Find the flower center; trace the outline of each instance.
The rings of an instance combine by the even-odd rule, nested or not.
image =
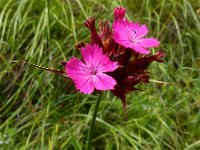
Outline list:
[[[129,40],[133,45],[137,40],[137,33],[136,35],[137,31],[138,30],[133,29],[133,30],[130,31],[129,29],[129,35],[128,36]]]
[[[93,75],[96,75],[97,71],[97,69],[95,68],[91,68],[91,72],[89,72]]]
[[[133,29],[134,34],[136,35],[136,30]]]

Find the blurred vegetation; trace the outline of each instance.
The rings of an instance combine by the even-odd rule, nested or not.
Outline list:
[[[73,85],[70,80],[62,76],[38,69],[30,65],[22,63],[24,59],[36,64],[52,68],[63,69],[60,62],[68,60],[72,56],[80,57],[79,51],[74,48],[75,43],[79,41],[84,41],[89,42],[89,32],[83,25],[84,20],[90,16],[95,16],[98,25],[101,19],[105,20],[108,19],[112,24],[113,18],[113,9],[118,6],[123,6],[127,8],[127,18],[138,22],[147,24],[150,30],[149,35],[156,37],[160,40],[161,44],[160,49],[163,49],[167,55],[165,58],[165,63],[153,63],[149,69],[150,69],[152,79],[170,83],[172,85],[165,85],[154,83],[137,86],[145,91],[139,91],[129,94],[127,98],[128,104],[128,122],[123,119],[124,114],[121,101],[109,92],[104,92],[99,111],[92,143],[93,149],[134,150],[154,150],[189,150],[200,149],[200,39],[200,1],[194,0],[121,0],[115,1],[95,0],[5,0],[0,0],[0,150],[23,150],[27,149],[42,150],[60,150],[71,149],[80,150],[85,148],[86,138],[88,130],[88,123],[91,118],[96,98],[95,94],[91,95],[84,95],[76,92]],[[154,53],[159,49],[155,49],[151,51]]]

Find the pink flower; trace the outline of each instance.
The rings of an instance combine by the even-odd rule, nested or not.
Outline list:
[[[148,29],[146,25],[141,25],[137,23],[130,22],[127,20],[125,21],[118,21],[114,23],[113,27],[114,33],[113,37],[115,41],[116,42],[121,45],[127,48],[130,48],[137,52],[141,54],[148,54],[151,52],[145,48],[150,48],[159,46],[160,42],[157,39],[153,38],[144,38],[147,34],[148,33]]]
[[[110,76],[104,73],[107,72],[111,72],[118,68],[118,66],[117,62],[112,62],[106,54],[103,54],[103,50],[98,45],[94,44],[95,45],[87,44],[86,46],[81,48],[82,58],[83,56],[83,61],[80,60],[76,58],[73,58],[66,63],[65,68],[67,74],[69,78],[70,78],[74,81],[76,88],[80,90],[83,93],[87,94],[91,94],[94,90],[94,89],[101,90],[107,90],[114,89],[114,86],[117,84],[115,80]]]

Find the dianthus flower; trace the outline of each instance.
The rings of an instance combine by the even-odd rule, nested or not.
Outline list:
[[[165,55],[161,50],[154,55],[148,56],[142,54],[147,54],[150,52],[146,48],[155,47],[159,45],[158,40],[153,38],[143,38],[148,34],[148,29],[145,25],[141,25],[137,23],[128,22],[125,18],[126,9],[122,7],[119,7],[114,9],[114,21],[111,29],[109,25],[108,21],[101,21],[99,27],[99,33],[96,29],[95,24],[95,19],[91,17],[86,20],[84,24],[90,31],[91,39],[90,43],[99,45],[99,47],[102,47],[103,53],[111,59],[115,61],[119,64],[119,67],[115,70],[109,72],[106,74],[115,79],[116,83],[117,83],[111,91],[114,95],[120,98],[122,102],[125,110],[126,108],[126,94],[139,89],[134,86],[141,83],[148,83],[149,81],[150,75],[147,69],[151,62],[155,61],[160,62],[164,62],[160,59]],[[84,42],[79,42],[75,47],[79,49],[84,46]]]
[[[90,94],[95,90],[93,89],[102,90],[110,90],[115,88],[113,87],[117,84],[114,78],[113,78],[105,73],[107,72],[111,72],[118,68],[118,66],[117,62],[113,62],[107,55],[103,54],[103,50],[99,46],[95,44],[91,45],[92,44],[87,44],[86,46],[81,48],[81,52],[83,59],[83,61],[80,60],[76,58],[73,58],[66,63],[65,66],[66,73],[70,79],[71,78],[74,81],[76,88],[85,94]]]
[[[142,54],[148,54],[151,52],[147,49],[150,48],[159,46],[160,42],[157,39],[153,38],[145,38],[148,32],[148,29],[146,25],[141,25],[138,23],[129,22],[128,20],[124,20],[120,19],[120,20],[115,21],[113,27],[114,33],[113,37],[115,41],[116,42],[121,45],[127,48],[131,48],[132,49],[136,52]]]

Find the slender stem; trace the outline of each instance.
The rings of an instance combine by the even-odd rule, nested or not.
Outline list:
[[[91,140],[94,127],[95,123],[98,110],[98,109],[100,102],[100,94],[98,94],[98,99],[97,97],[96,105],[94,110],[91,124],[89,130],[87,138],[86,149],[86,150],[90,150],[91,148]]]
[[[51,39],[50,26],[50,9],[49,8],[50,0],[46,0],[46,7],[47,11],[48,15],[47,13],[48,17],[47,20],[48,18],[47,22],[48,26],[47,24],[47,44],[49,52],[51,49]]]

